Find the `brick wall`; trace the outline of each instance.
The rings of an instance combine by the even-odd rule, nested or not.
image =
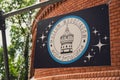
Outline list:
[[[64,14],[75,11],[91,7],[98,5],[103,4],[108,2],[108,0],[62,0],[64,1],[51,5],[50,5],[41,9],[38,13],[35,20],[34,19],[32,30],[32,36],[33,34],[32,42],[33,46],[32,47],[31,64],[31,69],[30,74],[31,72],[31,77],[33,76],[38,80],[69,80],[73,79],[78,80],[99,80],[97,79],[104,80],[120,80],[120,45],[120,0],[111,0],[111,2],[109,4],[109,9],[110,27],[110,36],[111,54],[111,66],[102,66],[86,67],[68,68],[61,68],[43,69],[33,69],[34,55],[35,42],[36,36],[36,25],[38,21],[43,19]]]

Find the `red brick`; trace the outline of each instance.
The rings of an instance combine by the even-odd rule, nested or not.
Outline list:
[[[76,78],[85,77],[91,77],[89,80],[93,80],[92,77],[93,77],[102,76],[109,76],[111,77],[107,78],[106,77],[94,79],[95,80],[99,80],[97,79],[104,80],[118,80],[114,78],[111,78],[117,75],[119,75],[120,77],[120,73],[110,72],[100,72],[101,70],[103,71],[116,70],[120,70],[120,0],[111,0],[111,3],[109,5],[110,25],[110,29],[111,51],[111,66],[103,66],[99,67],[97,66],[93,67],[89,67],[71,68],[66,68],[44,69],[39,69],[35,70],[35,72],[34,76],[36,77],[40,77],[56,75],[62,75],[60,74],[64,75],[64,76],[63,78],[73,78],[78,77]],[[64,0],[63,2],[56,5],[51,5],[44,8],[39,11],[36,17],[37,21],[41,20],[42,19],[49,18],[51,17],[60,15],[75,11],[80,10],[91,7],[102,4],[106,3],[107,0]],[[37,22],[35,21],[33,22],[32,33],[33,37],[32,39],[33,43],[32,41],[33,46],[32,47],[31,64],[31,76],[33,76],[34,71],[33,67],[34,53],[35,42],[36,32],[36,28]],[[74,76],[70,76],[66,75],[63,74],[72,74],[75,73],[84,73],[79,75]],[[45,80],[60,80],[60,76],[58,78],[54,78],[44,79]],[[87,80],[89,79],[84,79]],[[99,73],[96,73],[97,72]],[[87,74],[84,74],[85,73]],[[109,73],[111,74],[108,74]]]

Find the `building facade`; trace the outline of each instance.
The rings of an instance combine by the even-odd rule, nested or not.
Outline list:
[[[61,0],[63,1],[50,5],[49,5],[45,7],[40,9],[36,16],[36,18],[33,23],[32,28],[32,53],[30,57],[31,58],[30,77],[30,78],[34,77],[37,80],[120,80],[120,0]],[[36,39],[37,22],[41,20],[56,16],[60,15],[65,14],[79,10],[80,10],[96,6],[102,4],[108,4],[109,8],[109,13],[110,37],[110,42],[111,62],[111,66],[98,66],[80,67],[62,68],[58,68],[40,69],[34,69],[33,64],[34,66],[34,55]],[[65,52],[65,48],[62,47],[66,46],[69,46],[68,50],[66,50],[66,52],[69,51],[71,52],[72,50],[72,43],[74,36],[69,31],[69,29],[66,29],[65,35],[64,33],[62,37],[61,35],[61,53],[63,53]],[[70,37],[69,39],[67,38],[69,43],[65,43],[63,39],[63,37]],[[39,1],[43,1],[45,0],[41,0]],[[70,36],[67,35],[71,34],[70,35]]]
[[[61,48],[61,54],[67,53],[71,53],[72,51],[72,43],[74,39],[74,35],[70,33],[69,28],[67,27],[64,33],[60,38]]]

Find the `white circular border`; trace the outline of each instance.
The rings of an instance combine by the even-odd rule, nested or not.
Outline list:
[[[68,16],[66,16],[56,22],[53,26],[48,36],[48,43],[47,48],[48,46],[48,51],[53,60],[59,63],[64,64],[68,64],[72,63],[81,58],[87,49],[90,41],[90,31],[88,26],[85,20],[80,17],[72,15]],[[50,43],[49,45],[50,41],[50,37],[52,32],[57,24],[63,20],[67,18],[76,18],[80,20],[82,22],[83,22],[87,30],[88,36],[87,42],[85,47],[81,53],[80,54],[80,55],[73,59],[69,61],[62,61],[53,56],[53,55],[50,49]]]

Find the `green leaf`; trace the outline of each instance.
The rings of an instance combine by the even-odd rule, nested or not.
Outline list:
[[[28,76],[27,78],[28,70],[27,72],[28,68],[28,53],[30,48],[29,43],[30,40],[31,42],[31,38],[28,36],[32,35],[30,34],[31,30],[30,28],[31,28],[30,24],[28,24],[28,23],[30,19],[30,14],[26,13],[22,13],[21,15],[16,15],[11,17],[7,19],[8,25],[11,26],[10,34],[11,38],[11,45],[9,46],[8,47],[9,64],[10,72],[10,79],[13,80],[17,80],[19,77],[19,80],[27,80]],[[29,6],[35,3],[36,0],[0,0],[0,9],[4,10],[6,14],[8,12],[9,12],[13,10],[16,10],[24,7]],[[3,50],[4,49],[0,48],[0,74],[2,74],[2,80],[6,79],[5,78],[5,74],[3,58]],[[32,16],[32,14],[33,14],[37,13],[33,10],[31,15],[31,17],[33,20],[34,16]]]

